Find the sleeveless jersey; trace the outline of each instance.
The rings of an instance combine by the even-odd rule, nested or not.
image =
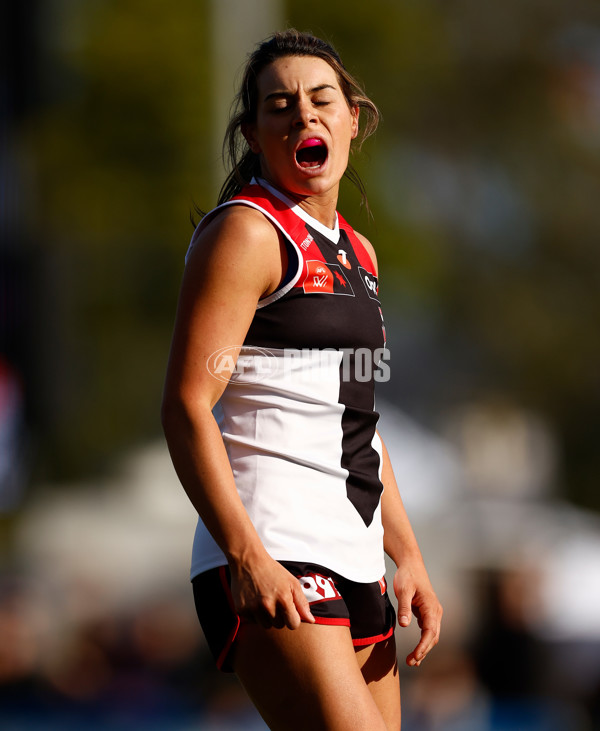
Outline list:
[[[378,581],[385,573],[381,517],[381,443],[375,430],[378,417],[374,407],[374,384],[386,355],[383,319],[378,296],[378,285],[372,260],[351,227],[337,214],[336,229],[327,228],[266,182],[253,180],[241,193],[205,216],[201,226],[225,205],[246,205],[261,211],[285,237],[289,263],[286,275],[276,292],[260,300],[229,382],[215,410],[240,497],[267,551],[275,559],[318,563],[356,582]],[[192,554],[192,576],[226,562],[225,557],[199,519]],[[210,370],[219,377],[219,357],[226,358],[226,350],[215,355]]]

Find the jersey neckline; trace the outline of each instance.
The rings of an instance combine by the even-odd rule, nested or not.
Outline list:
[[[251,184],[257,184],[266,189],[273,195],[286,204],[295,214],[334,244],[339,243],[340,235],[339,220],[337,210],[335,213],[335,225],[333,229],[329,228],[305,211],[302,207],[262,178],[256,177],[252,179]]]

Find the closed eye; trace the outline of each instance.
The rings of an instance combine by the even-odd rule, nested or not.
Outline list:
[[[280,114],[291,110],[296,106],[292,101],[287,103],[280,103],[272,106],[269,111],[275,114]],[[324,107],[330,105],[332,102],[328,100],[315,100],[311,103],[316,107]]]
[[[283,90],[277,90],[270,93],[265,97],[264,102],[270,105],[270,112],[279,113],[291,109],[295,105],[296,98],[296,94]],[[329,84],[321,84],[309,90],[310,97],[314,106],[319,107],[327,106],[332,103],[332,99],[320,97],[322,93],[326,94],[335,91],[335,88]]]

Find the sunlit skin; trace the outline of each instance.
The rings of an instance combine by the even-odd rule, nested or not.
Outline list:
[[[253,152],[259,155],[263,177],[280,189],[297,198],[304,209],[327,226],[333,228],[340,181],[347,167],[351,142],[358,134],[358,107],[349,105],[341,89],[335,70],[324,60],[311,56],[290,56],[275,60],[259,74],[257,82],[259,96],[256,122],[244,128],[244,133]],[[297,161],[296,152],[305,141],[318,139],[326,146],[327,156],[321,165],[303,168]]]

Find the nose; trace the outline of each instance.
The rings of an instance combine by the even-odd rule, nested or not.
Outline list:
[[[297,100],[296,113],[294,116],[294,125],[301,127],[307,126],[311,123],[316,121],[316,115],[315,110],[309,98],[302,97]]]

